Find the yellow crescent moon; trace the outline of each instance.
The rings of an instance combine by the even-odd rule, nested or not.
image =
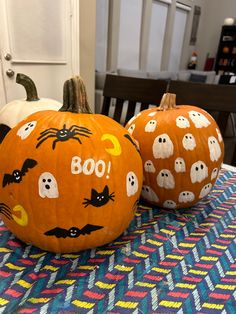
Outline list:
[[[116,136],[115,136],[111,134],[103,134],[101,138],[102,141],[107,140],[108,140],[113,143],[113,148],[105,148],[106,151],[110,154],[114,156],[118,156],[121,155],[122,151],[120,143]]]
[[[26,226],[28,223],[28,215],[25,209],[20,205],[16,205],[12,210],[15,212],[20,212],[20,217],[17,216],[13,214],[12,215],[14,221],[21,226]]]

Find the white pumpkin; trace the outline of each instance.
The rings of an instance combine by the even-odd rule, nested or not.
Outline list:
[[[26,99],[16,100],[10,102],[1,108],[0,113],[0,144],[4,138],[11,128],[17,125],[16,124],[24,119],[33,113],[40,111],[47,110],[53,110],[58,111],[62,107],[61,103],[55,100],[47,98],[38,98],[37,90],[35,85],[33,81],[27,76],[21,73],[18,73],[16,79],[16,83],[23,85],[26,91]]]

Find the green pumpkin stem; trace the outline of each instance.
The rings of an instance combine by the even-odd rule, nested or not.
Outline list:
[[[76,76],[64,82],[63,93],[63,106],[58,110],[63,112],[82,113],[92,113],[92,112],[89,106],[85,87],[84,83],[81,77],[80,76]]]
[[[177,108],[176,103],[176,94],[170,93],[164,93],[162,97],[160,105],[157,109],[163,111],[164,111]]]
[[[27,95],[26,101],[37,101],[39,100],[36,87],[32,79],[24,74],[20,73],[18,73],[16,77],[16,83],[20,84],[20,85],[24,86],[26,93],[26,97]]]

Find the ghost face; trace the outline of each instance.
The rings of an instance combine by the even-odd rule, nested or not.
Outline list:
[[[180,193],[179,196],[178,201],[181,203],[185,203],[192,202],[195,198],[194,194],[190,191],[184,191]]]
[[[39,193],[40,197],[45,198],[45,197],[52,198],[58,198],[59,196],[58,188],[56,179],[55,178],[52,174],[48,172],[45,172],[40,175],[38,182]]]
[[[138,189],[138,180],[136,174],[133,172],[131,171],[127,174],[126,179],[126,186],[127,196],[129,197],[137,193]]]
[[[149,120],[145,126],[145,132],[154,132],[156,128],[157,124],[157,121],[155,120],[150,120],[150,122]]]
[[[190,170],[190,174],[191,182],[194,183],[199,182],[199,183],[203,181],[204,179],[208,177],[208,168],[204,162],[199,160],[193,164],[192,165]]]
[[[34,129],[37,123],[36,121],[32,121],[30,122],[29,122],[25,124],[17,131],[17,135],[23,140],[27,138],[31,133]]]
[[[163,158],[161,159],[167,158],[173,155],[174,151],[174,147],[172,142],[168,134],[162,134],[158,136],[155,139],[152,147],[153,153],[154,158]]]
[[[157,176],[157,184],[160,188],[161,187],[168,189],[173,189],[175,186],[175,182],[174,177],[169,170],[165,169],[162,169]]]
[[[219,144],[217,140],[214,136],[210,136],[208,139],[208,146],[210,154],[210,157],[211,161],[216,161],[220,158],[221,154],[221,149]]]
[[[176,119],[176,123],[177,127],[182,128],[186,128],[190,127],[190,123],[189,123],[188,119],[182,116],[178,116]]]
[[[187,150],[191,150],[190,151],[194,150],[196,146],[196,142],[194,136],[190,133],[186,133],[188,134],[185,134],[182,140],[183,147]]]
[[[158,112],[154,111],[150,113],[149,112],[148,116],[151,117],[155,116],[157,113]]]
[[[174,201],[170,200],[166,200],[163,204],[164,209],[165,208],[172,209],[176,208],[176,203]]]
[[[144,164],[144,168],[145,172],[155,173],[156,170],[154,166],[152,161],[151,160],[147,160]]]
[[[211,180],[215,179],[217,176],[218,172],[218,168],[214,168],[212,171],[211,176]]]
[[[206,196],[210,192],[212,188],[212,184],[210,183],[209,183],[205,185],[202,189],[200,193],[199,198],[202,198]]]
[[[132,135],[133,132],[135,128],[135,124],[133,124],[126,130]]]
[[[175,161],[174,168],[175,166],[175,171],[178,173],[184,172],[186,171],[186,167],[184,159],[180,157],[178,157]]]
[[[218,128],[216,128],[216,132],[218,137],[218,141],[221,142],[222,142],[223,139],[221,134]]]
[[[142,189],[142,193],[141,194],[143,198],[151,202],[153,202],[158,203],[159,201],[158,197],[154,191],[153,192],[152,188],[146,185],[143,185]]]
[[[194,124],[196,128],[200,128],[209,126],[211,124],[209,120],[201,113],[196,111],[190,111],[189,114],[190,119],[191,119]]]

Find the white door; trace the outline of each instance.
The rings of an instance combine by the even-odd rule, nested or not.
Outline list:
[[[38,92],[38,97],[52,98],[62,102],[63,84],[66,79],[70,78],[73,73],[72,64],[72,44],[71,40],[72,36],[72,10],[73,0],[22,0],[18,1],[14,0],[0,0],[0,55],[1,58],[0,67],[1,72],[0,85],[1,102],[0,107],[4,106],[3,98],[7,104],[10,100],[25,98],[25,91],[23,87],[15,82],[17,73],[23,73],[30,77],[35,82]]]

